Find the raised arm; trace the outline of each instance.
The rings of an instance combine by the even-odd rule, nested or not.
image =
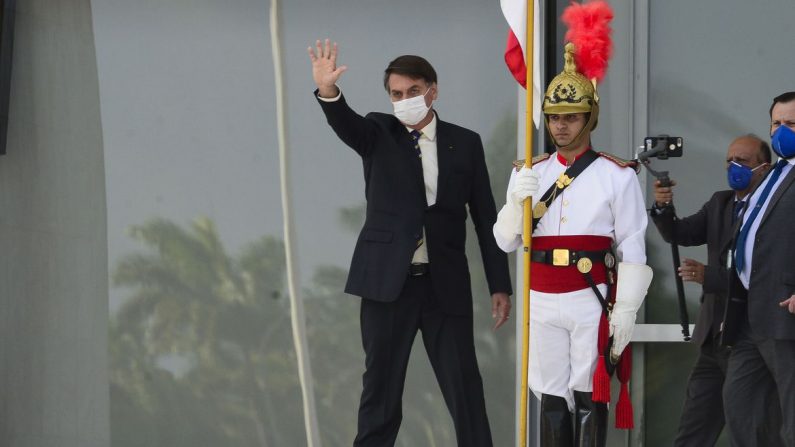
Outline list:
[[[336,84],[343,72],[347,70],[346,66],[337,66],[338,46],[336,42],[332,45],[327,38],[324,43],[317,39],[315,50],[311,47],[307,48],[312,65],[313,78],[317,86],[315,95],[326,117],[327,121],[339,138],[361,156],[367,157],[372,146],[375,130],[375,124],[358,114],[350,108],[340,90]]]

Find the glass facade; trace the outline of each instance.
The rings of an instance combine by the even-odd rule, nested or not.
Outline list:
[[[111,427],[113,446],[306,446],[301,395],[285,280],[274,85],[267,2],[191,0],[116,2],[93,1],[106,154],[109,252],[111,277]],[[363,218],[364,188],[361,161],[329,128],[312,94],[314,87],[306,47],[327,36],[340,43],[339,63],[349,66],[338,85],[357,112],[392,111],[381,75],[388,62],[400,54],[421,54],[434,65],[439,77],[439,98],[435,106],[441,118],[481,133],[498,202],[502,203],[516,143],[516,86],[502,60],[507,28],[498,6],[475,1],[400,2],[346,0],[330,2],[289,1],[283,3],[281,48],[285,63],[290,175],[300,293],[305,301],[308,342],[322,445],[345,446],[353,441],[364,360],[359,332],[359,299],[342,293],[351,253]],[[514,335],[510,327],[492,332],[491,305],[475,237],[470,237],[468,252],[475,302],[475,336],[495,445],[512,445],[514,425]],[[420,342],[413,352],[405,388],[403,419],[398,446],[455,446],[451,420]]]
[[[93,0],[92,8],[99,78],[107,192],[110,287],[110,353],[112,445],[305,446],[302,403],[285,280],[273,68],[267,2],[248,0],[221,3],[210,0]],[[497,205],[502,206],[511,160],[517,156],[517,89],[502,60],[507,26],[497,5],[474,1],[399,2],[351,0],[309,2],[300,0],[284,3],[282,17],[290,172],[300,296],[305,300],[308,342],[322,444],[349,445],[354,435],[363,364],[358,317],[359,299],[342,294],[348,264],[362,219],[364,185],[359,158],[334,136],[315,101],[306,46],[327,36],[340,43],[340,63],[349,66],[339,84],[349,103],[360,113],[392,110],[382,85],[382,72],[389,60],[403,53],[425,56],[439,72],[439,117],[482,134]],[[736,0],[693,5],[684,1],[653,2],[613,1],[615,51],[607,79],[600,89],[604,106],[594,141],[596,147],[629,159],[645,135],[670,134],[685,138],[684,157],[655,163],[678,181],[676,206],[681,216],[695,212],[714,190],[725,188],[724,153],[731,138],[751,131],[765,137],[770,98],[789,87],[793,62],[782,56],[791,26],[780,11],[787,6],[781,1],[753,5]],[[631,435],[611,430],[609,445],[670,445],[675,435],[687,378],[698,349],[683,343],[650,343],[638,349],[633,389],[638,427]],[[477,349],[495,445],[514,444],[516,335],[509,329],[491,331],[490,304],[476,241],[470,236],[467,250],[473,282]],[[413,352],[404,395],[404,418],[398,446],[455,446],[452,424],[420,343]],[[651,226],[648,232],[648,259],[656,274],[642,318],[646,323],[676,324],[678,319],[669,248]],[[557,36],[543,50],[559,67],[563,27],[552,30],[552,19],[544,25]],[[699,288],[686,286],[691,323],[697,315]],[[681,249],[682,257],[705,259],[704,248]],[[561,11],[569,2],[549,1],[543,7]],[[641,182],[650,190],[648,175],[641,174]]]
[[[708,1],[694,9],[689,1],[649,2],[649,131],[651,135],[664,134],[681,136],[686,140],[683,158],[656,162],[658,167],[669,171],[678,184],[675,190],[675,202],[679,216],[688,216],[699,210],[715,191],[727,189],[725,162],[727,147],[734,138],[749,133],[754,133],[766,139],[769,133],[768,109],[774,96],[792,89],[791,75],[795,61],[777,56],[787,49],[779,39],[792,29],[791,21],[776,12],[787,6],[782,0],[758,5],[739,1]],[[647,347],[646,387],[646,441],[648,445],[668,445],[675,436],[687,378],[697,355],[697,347],[680,344],[655,344]],[[647,322],[674,323],[679,321],[669,247],[652,228],[648,233],[650,260],[656,273],[646,312]],[[686,284],[690,321],[696,321],[700,288]],[[706,262],[705,247],[681,249],[681,256]],[[725,432],[718,445],[728,445]]]

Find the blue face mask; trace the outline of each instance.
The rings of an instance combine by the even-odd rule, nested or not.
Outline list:
[[[795,154],[795,132],[787,126],[781,125],[776,130],[771,137],[771,141],[774,152],[782,158],[787,159],[792,158]]]
[[[741,191],[746,189],[749,187],[754,171],[767,164],[766,162],[752,169],[746,166],[733,161],[731,161],[728,167],[727,172],[729,186],[736,191]]]

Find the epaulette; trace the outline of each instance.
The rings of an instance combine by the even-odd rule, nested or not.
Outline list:
[[[542,161],[546,160],[550,157],[550,153],[545,153],[534,157],[533,157],[531,161],[533,165],[534,165]],[[517,172],[525,165],[525,158],[520,160],[513,161],[513,165]]]
[[[623,168],[632,168],[637,174],[640,170],[640,164],[635,160],[626,160],[618,157],[612,154],[604,152],[598,152],[599,155],[611,161],[617,165]]]

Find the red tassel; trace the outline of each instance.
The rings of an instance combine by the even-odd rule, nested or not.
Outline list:
[[[605,365],[606,359],[601,354],[598,358],[595,372],[593,378],[593,384],[592,399],[594,402],[607,403],[610,401],[610,377],[607,372]]]
[[[620,382],[625,383],[629,381],[631,377],[632,367],[632,347],[629,343],[625,348],[621,355],[619,363],[617,364],[616,371],[617,376]]]
[[[597,345],[598,352],[603,355],[607,347],[609,339],[609,330],[607,318],[603,312],[600,318],[598,330]]]
[[[627,384],[626,382],[621,382],[619,397],[616,407],[615,426],[618,429],[630,429],[634,428],[634,423],[633,410]]]
[[[603,312],[599,324],[598,332],[597,349],[600,354],[597,359],[596,369],[592,379],[593,384],[592,399],[594,402],[607,403],[610,401],[610,377],[607,371],[605,362],[607,361],[603,354],[607,347],[609,333],[608,322]]]
[[[633,409],[628,389],[628,383],[631,377],[632,355],[632,349],[630,344],[624,350],[616,369],[616,374],[621,384],[620,389],[619,397],[616,408],[615,426],[619,429],[630,429],[634,427]]]

